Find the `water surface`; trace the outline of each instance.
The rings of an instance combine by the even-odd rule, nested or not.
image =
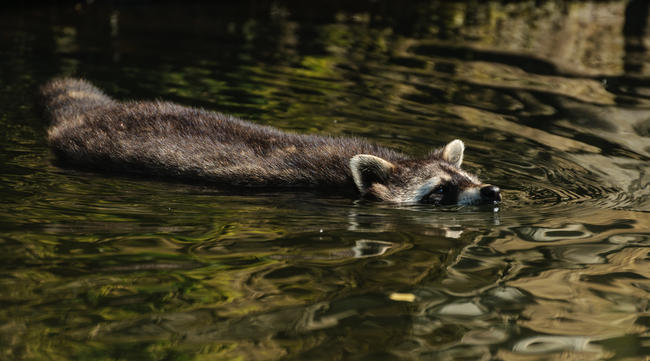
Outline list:
[[[15,360],[578,360],[645,360],[650,351],[649,322],[650,260],[650,82],[648,6],[644,1],[516,2],[356,2],[329,4],[252,1],[221,5],[132,2],[93,2],[64,5],[15,5],[0,12],[0,150],[0,321],[0,359]],[[458,137],[466,142],[465,168],[503,189],[504,202],[497,207],[451,207],[397,206],[305,191],[261,192],[237,191],[144,178],[89,173],[57,166],[45,142],[48,125],[33,102],[36,88],[50,78],[65,75],[86,78],[119,99],[161,99],[221,111],[293,132],[358,136],[416,156]]]

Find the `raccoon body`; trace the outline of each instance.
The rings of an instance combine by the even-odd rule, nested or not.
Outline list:
[[[246,187],[306,187],[356,191],[363,196],[398,203],[464,204],[491,203],[500,201],[499,188],[481,183],[476,177],[460,170],[465,146],[460,140],[455,140],[424,158],[414,159],[395,151],[355,138],[295,134],[284,132],[272,127],[258,125],[227,115],[161,101],[145,102],[122,102],[114,100],[86,81],[78,79],[56,79],[43,86],[40,93],[44,109],[51,122],[47,140],[59,159],[68,165],[107,171],[135,173]]]

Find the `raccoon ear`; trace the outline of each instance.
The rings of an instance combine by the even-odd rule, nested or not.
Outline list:
[[[352,157],[349,163],[354,182],[361,193],[365,193],[368,187],[369,187],[374,183],[381,182],[387,179],[390,173],[395,166],[390,162],[379,157],[366,154],[359,154]]]
[[[447,144],[444,148],[441,155],[442,159],[449,163],[454,165],[459,168],[460,168],[463,160],[463,156],[465,148],[464,144],[460,139],[455,139]]]

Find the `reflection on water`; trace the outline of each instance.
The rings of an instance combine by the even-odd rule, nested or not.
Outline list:
[[[12,7],[0,12],[1,96],[0,171],[1,326],[2,359],[21,360],[205,359],[520,360],[644,360],[650,352],[648,337],[650,216],[650,88],[648,3],[636,1],[520,2],[329,3],[147,4],[88,2],[57,6]],[[44,139],[47,125],[33,105],[34,88],[59,74],[85,77],[123,100],[160,98],[230,113],[292,131],[361,136],[411,154],[423,154],[455,137],[467,142],[466,167],[504,190],[504,202],[497,207],[400,207],[308,192],[255,192],[226,190],[154,180],[92,174],[55,166]]]

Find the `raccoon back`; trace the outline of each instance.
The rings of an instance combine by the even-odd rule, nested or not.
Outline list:
[[[232,116],[160,101],[148,102],[120,102],[113,100],[84,80],[72,79],[59,79],[46,84],[41,90],[42,102],[52,122],[47,139],[60,160],[76,166],[104,170],[176,177],[247,186],[302,186],[313,187],[337,185],[353,185],[348,163],[355,154],[373,154],[386,159],[396,161],[404,158],[402,154],[353,138],[294,134],[244,121]]]

